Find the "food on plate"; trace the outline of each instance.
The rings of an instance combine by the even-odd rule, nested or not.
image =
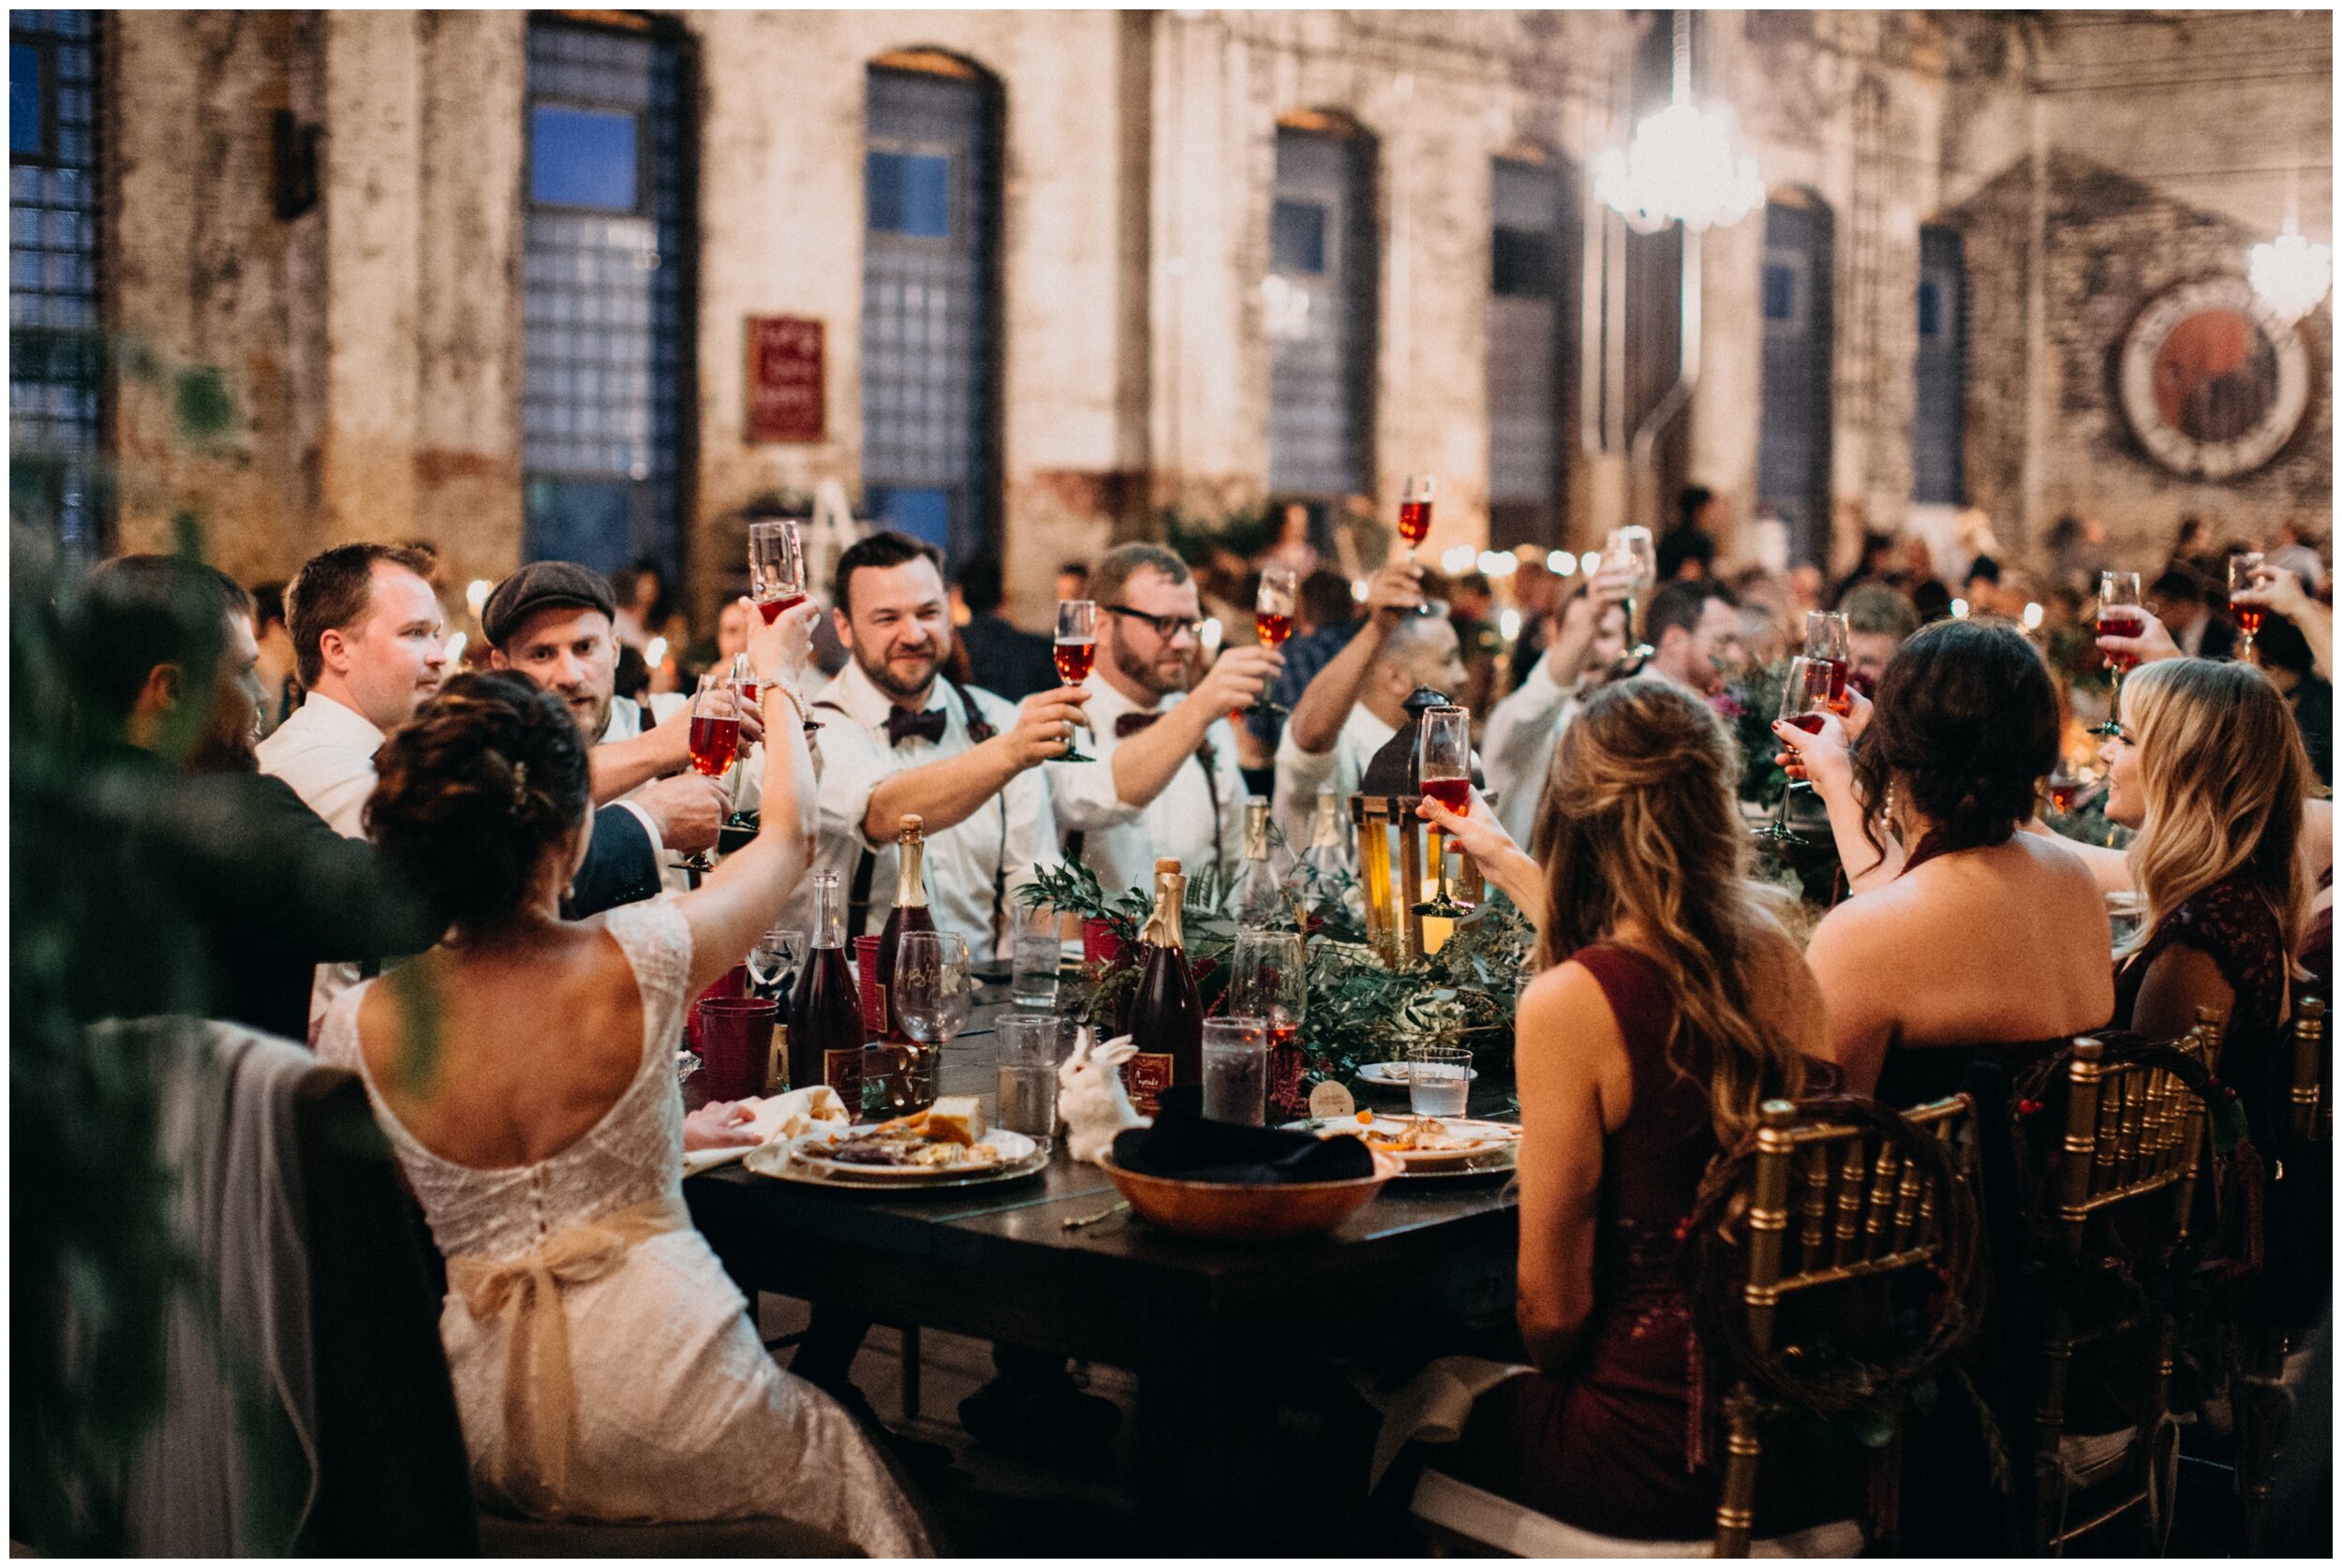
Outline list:
[[[981,1140],[986,1130],[980,1103],[972,1097],[946,1097],[928,1108],[851,1135],[842,1135],[815,1152],[817,1158],[843,1164],[911,1169],[975,1169],[1001,1162],[998,1146]]]
[[[1356,1135],[1373,1148],[1406,1158],[1469,1154],[1473,1151],[1503,1147],[1519,1140],[1519,1130],[1500,1124],[1475,1120],[1453,1122],[1431,1117],[1393,1117],[1362,1110],[1355,1117],[1324,1123],[1319,1129],[1322,1135]]]
[[[924,1126],[928,1138],[971,1146],[983,1136],[986,1130],[980,1099],[972,1096],[941,1097],[928,1108]]]

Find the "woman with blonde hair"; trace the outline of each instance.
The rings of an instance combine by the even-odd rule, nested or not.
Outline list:
[[[2242,1094],[2257,1135],[2265,1135],[2288,999],[2290,959],[2308,921],[2309,891],[2299,847],[2311,774],[2297,729],[2281,695],[2255,668],[2231,662],[2184,658],[2142,665],[2123,685],[2116,732],[2102,749],[2108,767],[2107,816],[2138,833],[2127,854],[2132,884],[2145,905],[2141,930],[2116,953],[2114,1024],[2155,1039],[2175,1036],[2192,1027],[2198,1007],[2212,1007],[2228,1020],[2219,1071]]]
[[[1723,1447],[1692,1331],[1689,1297],[1675,1267],[1678,1234],[1711,1161],[1752,1130],[1763,1100],[1798,1095],[1809,1082],[1804,1053],[1822,1046],[1821,998],[1763,886],[1747,878],[1748,836],[1734,803],[1738,752],[1712,710],[1687,689],[1657,678],[1635,678],[1596,692],[1563,736],[1544,796],[1534,842],[1544,869],[1537,977],[1521,998],[1516,1057],[1521,1112],[1517,1322],[1534,1372],[1500,1383],[1476,1407],[1459,1459],[1469,1479],[1579,1528],[1624,1538],[1682,1540],[1703,1535],[1713,1520]],[[1760,1501],[1760,1527],[1770,1531],[1816,1523],[1826,1510],[1771,1494]],[[1765,1467],[1769,1481],[1842,1472],[1786,1462]]]

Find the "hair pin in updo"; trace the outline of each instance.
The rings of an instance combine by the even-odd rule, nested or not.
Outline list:
[[[525,762],[515,762],[511,764],[513,792],[513,805],[516,809],[525,809],[527,804],[527,769]]]

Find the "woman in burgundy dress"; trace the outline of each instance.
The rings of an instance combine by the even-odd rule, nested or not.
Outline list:
[[[1747,835],[1733,801],[1736,750],[1714,714],[1685,688],[1641,677],[1603,688],[1564,733],[1544,796],[1535,838],[1546,873],[1538,977],[1521,999],[1517,1063],[1521,1107],[1518,1324],[1536,1374],[1515,1377],[1481,1398],[1458,1456],[1441,1467],[1581,1529],[1627,1538],[1688,1541],[1712,1531],[1723,1456],[1716,1373],[1693,1336],[1689,1298],[1676,1270],[1677,1235],[1711,1160],[1752,1128],[1762,1100],[1799,1094],[1808,1077],[1801,1054],[1823,1044],[1820,996],[1763,887],[1746,878]],[[1847,1510],[1800,1505],[1776,1486],[1758,1506],[1761,1531],[1798,1529]],[[1845,1472],[1792,1462],[1789,1439],[1759,1473],[1770,1486]]]

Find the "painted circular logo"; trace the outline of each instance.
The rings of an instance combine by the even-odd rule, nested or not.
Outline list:
[[[2290,441],[2306,411],[2309,394],[2309,362],[2297,332],[2262,303],[2243,277],[2223,276],[2174,286],[2150,303],[2126,333],[2120,359],[2120,402],[2133,431],[2153,458],[2172,472],[2189,477],[2223,480],[2263,466]]]

